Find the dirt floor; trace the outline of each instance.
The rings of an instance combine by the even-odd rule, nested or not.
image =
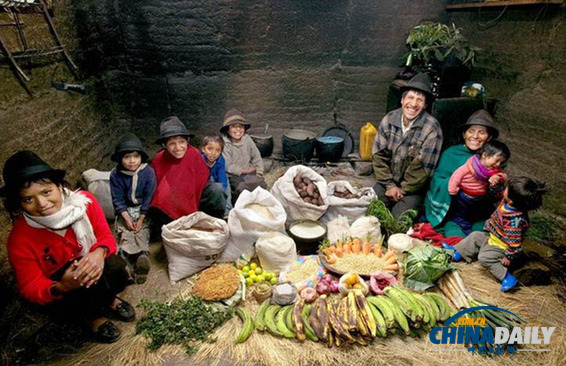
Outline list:
[[[195,356],[188,357],[181,348],[176,346],[166,346],[153,353],[146,350],[146,340],[135,334],[135,323],[116,323],[124,334],[116,344],[104,345],[89,342],[84,332],[72,326],[60,328],[54,325],[47,338],[35,338],[36,355],[25,363],[62,365],[165,365],[169,366],[188,365],[237,365],[252,364],[257,365],[318,364],[322,365],[339,364],[397,364],[410,365],[419,363],[419,354],[423,354],[423,362],[434,364],[449,364],[460,363],[453,355],[461,352],[430,352],[431,344],[426,338],[416,339],[393,337],[378,341],[367,347],[359,347],[350,354],[344,351],[327,351],[323,345],[310,342],[301,345],[302,351],[298,353],[294,342],[256,333],[239,349],[233,346],[233,340],[240,325],[239,320],[233,318],[214,334],[219,340],[214,344],[203,345]],[[532,352],[524,360],[529,363],[566,364],[563,351],[566,328],[566,313],[564,305],[557,297],[557,285],[538,287],[521,288],[516,294],[506,295],[499,293],[498,286],[480,266],[463,266],[463,275],[470,271],[465,281],[474,294],[487,301],[492,301],[502,306],[517,306],[525,317],[540,324],[551,324],[558,327],[554,336],[557,341],[552,347],[562,347],[562,352],[554,353],[550,362],[546,356],[539,358]],[[161,243],[151,243],[152,265],[148,281],[142,285],[130,285],[121,296],[136,306],[143,299],[167,301],[172,299],[191,286],[189,279],[173,284],[169,281],[167,270],[167,259]],[[321,174],[329,181],[345,179],[357,187],[373,186],[372,176],[358,176],[348,162],[329,166],[312,164],[312,168]],[[286,171],[287,166],[276,160],[265,178],[269,186]],[[463,354],[465,361],[474,363],[480,358],[472,359]],[[488,360],[481,360],[481,364],[497,364]],[[392,355],[390,350],[398,350],[401,356]],[[487,285],[477,285],[487,277]],[[514,358],[516,363],[518,357],[526,357],[525,353]],[[321,351],[329,355],[320,358]],[[63,347],[64,342],[70,343],[70,347]],[[42,353],[41,348],[52,349]],[[138,318],[142,315],[138,308]]]

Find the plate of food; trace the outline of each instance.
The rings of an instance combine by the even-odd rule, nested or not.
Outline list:
[[[355,238],[342,241],[340,240],[333,244],[327,242],[319,247],[319,255],[322,265],[329,271],[339,276],[352,271],[359,273],[361,277],[368,279],[372,273],[378,271],[391,273],[395,273],[399,271],[399,266],[396,254],[392,251],[385,251],[382,247],[381,242],[372,246],[369,242],[364,242],[359,238]]]

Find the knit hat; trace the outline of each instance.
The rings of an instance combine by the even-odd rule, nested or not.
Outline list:
[[[239,110],[235,109],[230,109],[225,113],[223,121],[223,125],[221,129],[220,128],[220,132],[225,133],[226,133],[230,125],[236,124],[240,124],[244,125],[245,130],[249,129],[251,125],[247,122],[243,114]]]
[[[459,128],[463,134],[470,126],[475,125],[485,126],[487,128],[491,138],[495,139],[499,136],[499,132],[495,125],[493,118],[489,112],[483,109],[482,109],[473,113],[464,124],[460,125]]]
[[[111,156],[111,160],[115,162],[119,163],[125,153],[134,152],[138,152],[142,158],[142,162],[146,162],[148,159],[148,155],[143,146],[139,138],[135,134],[128,132],[120,137],[116,145],[114,154]]]
[[[154,142],[157,144],[161,144],[165,142],[168,138],[178,136],[183,136],[189,139],[195,137],[195,135],[189,133],[186,127],[180,120],[177,116],[170,116],[162,121],[160,124],[160,137]]]
[[[424,73],[419,73],[412,78],[406,85],[401,87],[400,89],[402,93],[408,90],[416,90],[421,92],[425,94],[428,100],[432,100],[434,97],[431,91],[431,80],[428,74]]]
[[[5,196],[19,189],[26,182],[34,180],[34,178],[44,177],[51,178],[55,180],[62,180],[67,172],[63,170],[54,169],[36,154],[34,152],[27,150],[23,150],[12,155],[6,162],[3,169],[3,178],[5,185],[4,187],[0,188],[0,195]]]

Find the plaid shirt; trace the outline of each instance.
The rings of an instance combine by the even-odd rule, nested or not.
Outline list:
[[[377,182],[388,188],[398,186],[402,188],[405,193],[415,193],[423,188],[434,171],[440,155],[443,138],[441,128],[437,120],[425,111],[414,121],[410,129],[403,136],[402,129],[402,108],[389,112],[383,119],[378,128],[378,133],[375,138],[372,151],[373,157],[373,166]]]

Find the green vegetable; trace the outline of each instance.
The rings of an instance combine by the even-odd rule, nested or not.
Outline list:
[[[417,211],[412,209],[407,211],[400,215],[399,219],[395,219],[389,210],[385,205],[385,203],[377,199],[373,199],[368,206],[366,214],[368,216],[373,216],[379,219],[381,225],[387,232],[389,236],[396,233],[406,233],[412,225],[417,215]]]
[[[233,316],[233,311],[221,312],[212,311],[199,297],[191,297],[187,300],[175,299],[170,305],[154,301],[141,300],[140,306],[147,311],[146,315],[140,319],[136,326],[136,333],[151,339],[148,348],[153,351],[157,350],[164,344],[179,344],[185,347],[188,354],[193,354],[198,348],[195,344],[199,341],[204,341],[213,342],[214,340],[208,339],[209,334],[216,328]]]
[[[454,269],[450,261],[450,254],[446,251],[442,249],[427,245],[422,247],[415,248],[406,253],[404,259],[404,285],[409,288],[418,291],[423,291],[433,286],[436,282],[446,271]]]

